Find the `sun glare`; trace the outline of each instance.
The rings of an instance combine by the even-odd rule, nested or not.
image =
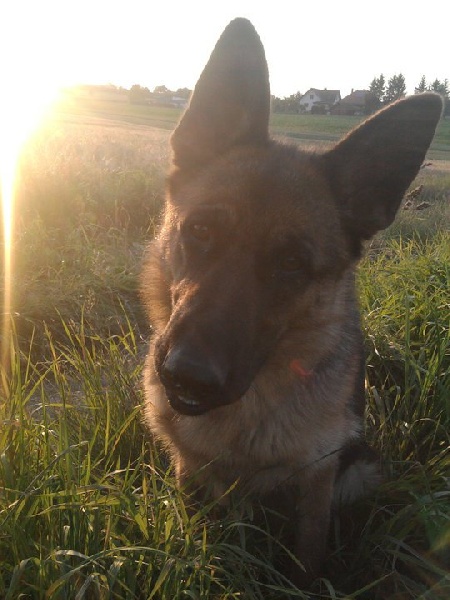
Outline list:
[[[17,182],[19,156],[23,145],[37,127],[48,114],[58,97],[58,90],[54,87],[44,85],[38,93],[34,88],[31,98],[29,90],[25,90],[21,93],[17,91],[9,98],[2,102],[0,138],[0,170],[3,231],[4,288],[3,309],[3,318],[1,334],[1,372],[3,391],[8,392],[8,374],[10,370],[11,346],[12,285],[13,269],[14,201]]]

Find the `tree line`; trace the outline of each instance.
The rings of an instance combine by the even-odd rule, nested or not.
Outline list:
[[[406,92],[406,83],[404,75],[400,73],[394,75],[387,80],[383,73],[373,78],[368,88],[373,96],[373,101],[368,104],[369,112],[374,112],[379,108],[405,96]],[[188,101],[193,90],[186,88],[180,88],[175,91],[171,91],[164,85],[157,86],[151,91],[147,88],[136,84],[129,89],[129,101],[133,104],[150,104],[154,103],[163,104],[173,104],[173,98]],[[423,75],[415,89],[415,94],[431,91],[437,92],[444,98],[445,106],[445,115],[450,115],[450,85],[447,79],[442,80],[436,79],[429,83]],[[299,90],[290,96],[281,98],[272,95],[272,110],[276,113],[296,114],[300,112],[299,102],[303,95]]]
[[[391,77],[387,82],[383,74],[373,79],[369,87],[369,91],[373,93],[377,99],[381,104],[388,104],[406,95],[406,86],[405,77],[401,73]],[[427,83],[425,76],[423,75],[417,87],[415,87],[415,94],[423,93],[427,91],[433,91],[439,93],[445,100],[447,105],[450,98],[449,81],[446,79],[442,81],[436,79],[431,83]]]
[[[150,104],[154,103],[163,104],[173,104],[173,98],[188,101],[193,90],[186,88],[180,88],[173,92],[164,85],[157,86],[151,91],[146,87],[135,84],[129,89],[129,102],[133,104]]]
[[[368,88],[373,95],[373,101],[369,105],[369,112],[374,112],[383,106],[403,97],[406,95],[406,83],[405,78],[402,73],[391,76],[387,81],[383,73],[373,79]],[[450,87],[448,79],[442,80],[436,79],[432,82],[428,83],[424,75],[415,89],[416,94],[428,91],[434,91],[440,94],[444,98],[445,104],[445,114],[450,115]],[[299,106],[299,102],[303,95],[299,91],[289,96],[282,98],[272,96],[272,108],[275,113],[288,113],[292,114],[300,112]]]

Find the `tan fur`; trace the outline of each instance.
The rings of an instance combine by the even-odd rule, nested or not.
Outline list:
[[[363,426],[364,398],[363,351],[354,279],[362,242],[392,221],[405,190],[419,169],[439,118],[442,104],[434,94],[400,102],[364,123],[333,149],[323,155],[306,152],[271,141],[268,135],[269,86],[263,48],[251,24],[241,18],[228,25],[197,85],[189,107],[172,137],[174,167],[169,178],[164,223],[157,239],[151,244],[143,277],[143,297],[154,332],[145,368],[145,420],[152,433],[165,444],[174,464],[180,485],[205,487],[219,500],[235,484],[234,495],[251,499],[269,497],[284,489],[293,499],[288,513],[295,519],[295,553],[306,569],[306,579],[317,573],[323,560],[332,504],[353,497],[356,491],[377,480],[374,458],[358,460],[358,451],[364,453]],[[305,580],[299,571],[292,576],[299,584]]]

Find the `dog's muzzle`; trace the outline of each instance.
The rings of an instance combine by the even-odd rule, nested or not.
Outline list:
[[[180,347],[174,347],[166,355],[161,365],[157,369],[158,375],[165,389],[168,400],[173,409],[182,414],[190,416],[196,416],[223,405],[231,403],[226,394],[227,373],[216,364],[206,360],[203,356],[196,356],[191,350]]]

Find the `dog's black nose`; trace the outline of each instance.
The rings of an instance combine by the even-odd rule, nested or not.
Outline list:
[[[159,372],[160,379],[165,387],[169,401],[173,407],[179,412],[192,415],[201,414],[223,403],[223,397],[226,380],[226,373],[222,368],[201,354],[195,352],[192,348],[174,347],[168,353]]]

